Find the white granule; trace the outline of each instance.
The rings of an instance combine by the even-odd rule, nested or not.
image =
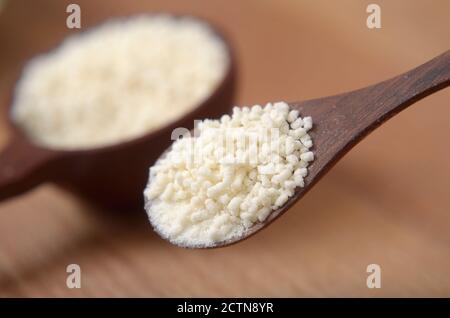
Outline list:
[[[313,152],[309,150],[313,144],[307,131],[312,128],[312,117],[299,118],[299,111],[289,109],[288,103],[280,102],[273,104],[268,104],[263,108],[257,105],[252,107],[234,108],[231,116],[225,115],[219,120],[204,120],[198,125],[194,136],[186,135],[174,142],[171,148],[150,170],[150,177],[148,185],[144,192],[147,213],[152,224],[161,235],[177,245],[206,247],[242,236],[254,223],[264,221],[272,211],[284,205],[294,193],[296,187],[303,187],[308,165],[314,158]]]
[[[87,32],[67,38],[62,45],[50,53],[36,57],[28,63],[16,88],[12,114],[13,119],[34,141],[47,147],[60,149],[89,148],[108,145],[134,138],[176,120],[208,97],[224,77],[229,61],[228,52],[224,43],[206,24],[192,18],[179,18],[163,15],[137,17],[110,21]]]

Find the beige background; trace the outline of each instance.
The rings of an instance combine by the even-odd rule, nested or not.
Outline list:
[[[450,104],[450,90],[446,89],[416,104],[378,129],[347,155],[308,195],[271,227],[241,244],[218,250],[185,250],[170,245],[156,236],[148,225],[143,211],[119,215],[97,209],[51,185],[44,185],[30,193],[0,205],[0,296],[450,296]],[[365,27],[367,1],[318,1],[282,0],[226,1],[77,1],[82,7],[82,26],[87,27],[107,17],[143,11],[161,10],[191,13],[206,17],[225,30],[234,43],[240,69],[237,104],[282,100],[292,101],[338,93],[367,85],[388,78],[415,66],[450,48],[450,1],[375,1],[382,7],[382,30],[370,30]],[[28,57],[55,44],[71,31],[65,28],[65,8],[69,1],[25,1],[13,0],[0,14],[0,100],[5,107],[9,88],[19,67]],[[366,286],[366,265],[377,262],[382,268],[382,289],[370,291]],[[82,269],[82,290],[66,289],[66,266],[71,263],[80,264]],[[3,120],[0,127],[0,144],[7,143],[7,133]]]

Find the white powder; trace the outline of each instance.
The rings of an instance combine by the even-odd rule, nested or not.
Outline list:
[[[197,136],[186,136],[174,142],[171,148],[150,170],[150,181],[144,192],[147,213],[152,224],[162,236],[174,243],[183,246],[209,246],[241,236],[255,223],[264,221],[273,210],[284,205],[294,193],[296,187],[303,187],[308,165],[314,158],[313,153],[308,149],[313,145],[307,131],[312,128],[312,117],[299,118],[299,111],[291,110],[286,103],[280,102],[272,105],[234,108],[232,116],[225,115],[219,120],[204,120],[197,127],[198,132]]]
[[[26,67],[16,89],[12,115],[13,120],[25,130],[35,142],[53,148],[71,149],[76,148],[88,148],[107,145],[131,139],[176,120],[208,97],[224,77],[229,61],[228,52],[223,42],[206,24],[191,18],[176,18],[164,15],[156,15],[120,20],[113,20],[82,34],[68,37],[60,47],[47,54],[34,58]]]

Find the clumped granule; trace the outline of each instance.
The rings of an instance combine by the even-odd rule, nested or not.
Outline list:
[[[59,47],[48,53],[32,59],[26,66],[16,88],[11,117],[37,144],[56,149],[82,149],[110,145],[140,136],[177,119],[208,97],[224,78],[229,62],[229,56],[226,46],[207,24],[192,18],[178,18],[165,15],[150,15],[123,19],[112,20],[81,34],[68,37]]]
[[[150,180],[144,192],[147,213],[152,224],[159,233],[173,243],[183,246],[193,246],[206,247],[241,236],[257,222],[263,222],[272,211],[284,205],[294,193],[296,187],[303,187],[308,165],[315,157],[310,149],[313,144],[308,132],[312,127],[312,117],[300,118],[298,110],[290,110],[288,104],[281,102],[273,104],[268,104],[263,108],[257,105],[252,107],[234,108],[231,116],[225,115],[219,120],[204,120],[197,127],[197,135],[184,137],[175,141],[171,148],[150,170]]]

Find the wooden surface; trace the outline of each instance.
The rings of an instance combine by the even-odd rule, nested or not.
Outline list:
[[[450,132],[450,93],[448,89],[421,101],[390,121],[359,144],[290,211],[267,229],[241,244],[218,250],[184,250],[164,242],[150,230],[143,210],[120,215],[101,210],[51,185],[45,185],[28,194],[0,204],[0,296],[424,296],[450,296],[450,148],[447,143]],[[368,85],[393,76],[450,49],[449,1],[376,1],[382,7],[382,30],[370,30],[365,27],[367,1],[242,1],[238,7],[227,1],[108,1],[76,1],[81,4],[84,28],[107,17],[147,10],[164,10],[192,13],[207,17],[225,29],[234,40],[240,68],[238,104],[281,100],[292,101],[329,95]],[[0,100],[6,104],[8,89],[19,66],[30,56],[57,43],[69,30],[65,29],[65,1],[25,1],[13,0],[0,14]],[[66,266],[72,263],[80,264],[82,271],[82,289],[71,290],[66,287]],[[378,263],[382,270],[382,289],[366,288],[366,265]],[[7,133],[2,122],[0,129],[0,143],[6,143]]]

